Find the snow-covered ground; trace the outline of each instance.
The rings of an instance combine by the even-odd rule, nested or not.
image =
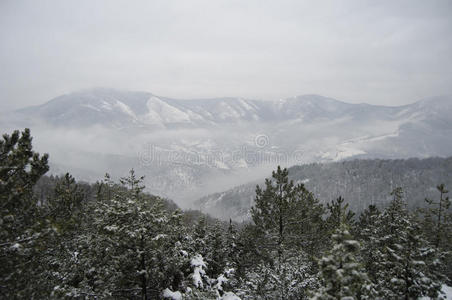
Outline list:
[[[447,300],[452,300],[452,287],[445,285],[443,285],[442,290],[445,294]]]
[[[444,299],[448,300],[452,300],[452,287],[445,285],[442,286],[443,297],[445,297]],[[423,297],[419,300],[429,300],[432,298],[428,297]]]

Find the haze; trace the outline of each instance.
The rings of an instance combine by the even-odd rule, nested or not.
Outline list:
[[[444,1],[243,1],[4,1],[0,1],[0,110],[7,110],[42,103],[63,93],[96,86],[148,91],[158,95],[180,98],[239,96],[250,98],[274,99],[303,94],[320,94],[355,103],[365,102],[374,104],[395,105],[410,103],[425,97],[452,93],[452,1]]]

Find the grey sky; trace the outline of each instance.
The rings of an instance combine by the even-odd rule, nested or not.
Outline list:
[[[345,101],[392,105],[409,103],[425,97],[452,93],[452,1],[362,1],[267,1],[263,0],[147,1],[31,1],[0,0],[0,111],[44,102],[61,94],[80,89],[98,86],[147,91],[160,95],[182,98],[225,96],[272,99],[311,93],[334,97]]]

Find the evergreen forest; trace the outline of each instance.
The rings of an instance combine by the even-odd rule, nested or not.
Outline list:
[[[4,134],[0,143],[0,299],[269,299],[396,299],[445,298],[441,288],[452,285],[452,215],[448,187],[437,181],[436,197],[425,199],[425,205],[415,208],[408,206],[407,192],[399,187],[393,188],[390,202],[383,208],[371,204],[359,214],[350,209],[347,199],[340,197],[324,204],[302,184],[289,180],[289,170],[279,167],[261,184],[256,187],[254,203],[250,211],[251,221],[242,223],[220,221],[198,211],[182,211],[172,201],[145,193],[143,178],[132,169],[128,175],[115,181],[108,174],[96,183],[79,182],[69,173],[59,176],[47,176],[50,156],[33,151],[30,129]]]

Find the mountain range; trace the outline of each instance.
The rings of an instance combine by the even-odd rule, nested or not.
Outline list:
[[[409,105],[391,107],[366,104],[352,104],[316,95],[305,95],[273,101],[254,100],[239,98],[187,99],[183,100],[160,97],[147,92],[135,92],[101,88],[94,88],[56,97],[45,104],[26,108],[15,111],[18,116],[46,122],[55,126],[72,127],[87,127],[95,125],[109,126],[118,129],[128,127],[148,127],[153,128],[198,127],[241,122],[277,122],[294,121],[299,122],[326,121],[346,118],[350,120],[367,122],[377,120],[404,120],[412,118],[423,119],[443,114],[445,110],[452,109],[451,97],[437,97],[420,101]]]
[[[317,162],[328,162],[359,158],[396,158],[446,156],[452,155],[452,97],[446,96],[425,99],[409,105],[391,107],[365,104],[353,104],[317,95],[306,95],[271,101],[236,98],[190,99],[173,99],[146,92],[121,91],[113,89],[95,88],[59,96],[43,104],[0,114],[0,126],[7,132],[18,128],[31,127],[37,150],[50,153],[53,172],[70,171],[79,178],[91,181],[100,179],[106,171],[114,177],[125,175],[128,169],[133,168],[146,175],[146,184],[151,193],[173,198],[182,207],[191,205],[197,198],[233,187],[237,185],[267,177],[277,165],[288,166]]]

